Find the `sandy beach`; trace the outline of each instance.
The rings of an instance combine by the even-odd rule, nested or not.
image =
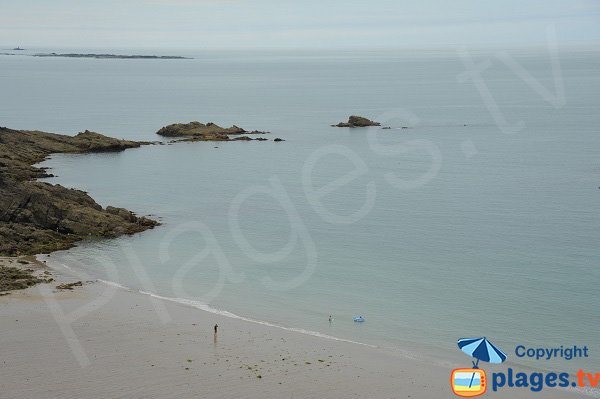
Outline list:
[[[57,284],[81,281],[78,277],[61,270],[50,270],[55,281],[0,297],[0,376],[0,398],[49,398],[72,397],[99,398],[342,398],[437,398],[452,397],[448,382],[450,369],[465,365],[458,353],[455,364],[409,357],[376,348],[309,335],[222,316],[177,303],[157,299],[147,295],[95,281],[86,281],[70,290],[56,290]],[[581,396],[566,391],[552,390],[536,393],[521,389],[518,394],[520,398],[568,398]],[[10,258],[3,258],[1,262],[21,267],[34,268],[42,273],[48,269],[42,264],[22,265]],[[486,395],[493,397],[508,397],[512,392],[506,389],[496,393],[489,391]],[[213,332],[214,323],[220,325],[216,340]]]

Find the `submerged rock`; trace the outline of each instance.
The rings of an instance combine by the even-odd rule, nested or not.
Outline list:
[[[359,127],[378,126],[382,125],[378,122],[372,121],[366,118],[359,116],[353,115],[349,117],[348,122],[341,122],[336,125],[330,125],[336,127],[348,127],[352,128]]]

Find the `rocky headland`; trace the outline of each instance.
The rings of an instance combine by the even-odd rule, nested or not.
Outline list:
[[[333,127],[347,127],[352,128],[361,127],[378,126],[382,125],[378,122],[376,122],[360,116],[351,115],[347,122],[341,122],[335,125],[330,125]]]
[[[164,137],[177,138],[177,141],[252,141],[250,140],[267,141],[265,137],[252,138],[247,135],[260,135],[268,133],[263,131],[249,131],[234,125],[230,127],[226,128],[217,125],[211,122],[206,124],[197,121],[193,121],[188,123],[178,123],[169,125],[161,128],[156,134]]]
[[[148,143],[114,139],[97,133],[87,131],[71,136],[35,131],[16,130],[0,127],[0,255],[9,256],[44,253],[71,247],[76,242],[89,237],[104,237],[111,238],[126,234],[132,234],[152,228],[160,223],[153,220],[137,216],[126,209],[108,206],[104,208],[98,204],[85,192],[39,181],[34,179],[49,176],[46,169],[32,166],[42,161],[52,153],[81,153],[122,151],[129,148],[135,148]]]

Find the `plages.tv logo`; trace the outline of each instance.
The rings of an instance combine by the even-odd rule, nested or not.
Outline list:
[[[458,396],[465,397],[473,397],[481,395],[486,392],[488,384],[487,378],[485,370],[478,368],[480,361],[499,364],[503,362],[507,359],[507,355],[501,350],[484,337],[480,338],[464,338],[458,340],[458,347],[466,354],[475,359],[472,363],[472,368],[457,368],[452,371],[450,381],[453,393]]]

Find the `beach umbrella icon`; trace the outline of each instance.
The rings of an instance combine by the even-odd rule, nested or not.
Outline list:
[[[507,359],[507,355],[484,337],[480,338],[464,338],[458,340],[458,347],[466,354],[476,359],[476,362],[473,362],[473,368],[477,369],[480,360],[481,361],[498,364],[502,363]],[[473,373],[469,387],[471,387],[475,373]]]

